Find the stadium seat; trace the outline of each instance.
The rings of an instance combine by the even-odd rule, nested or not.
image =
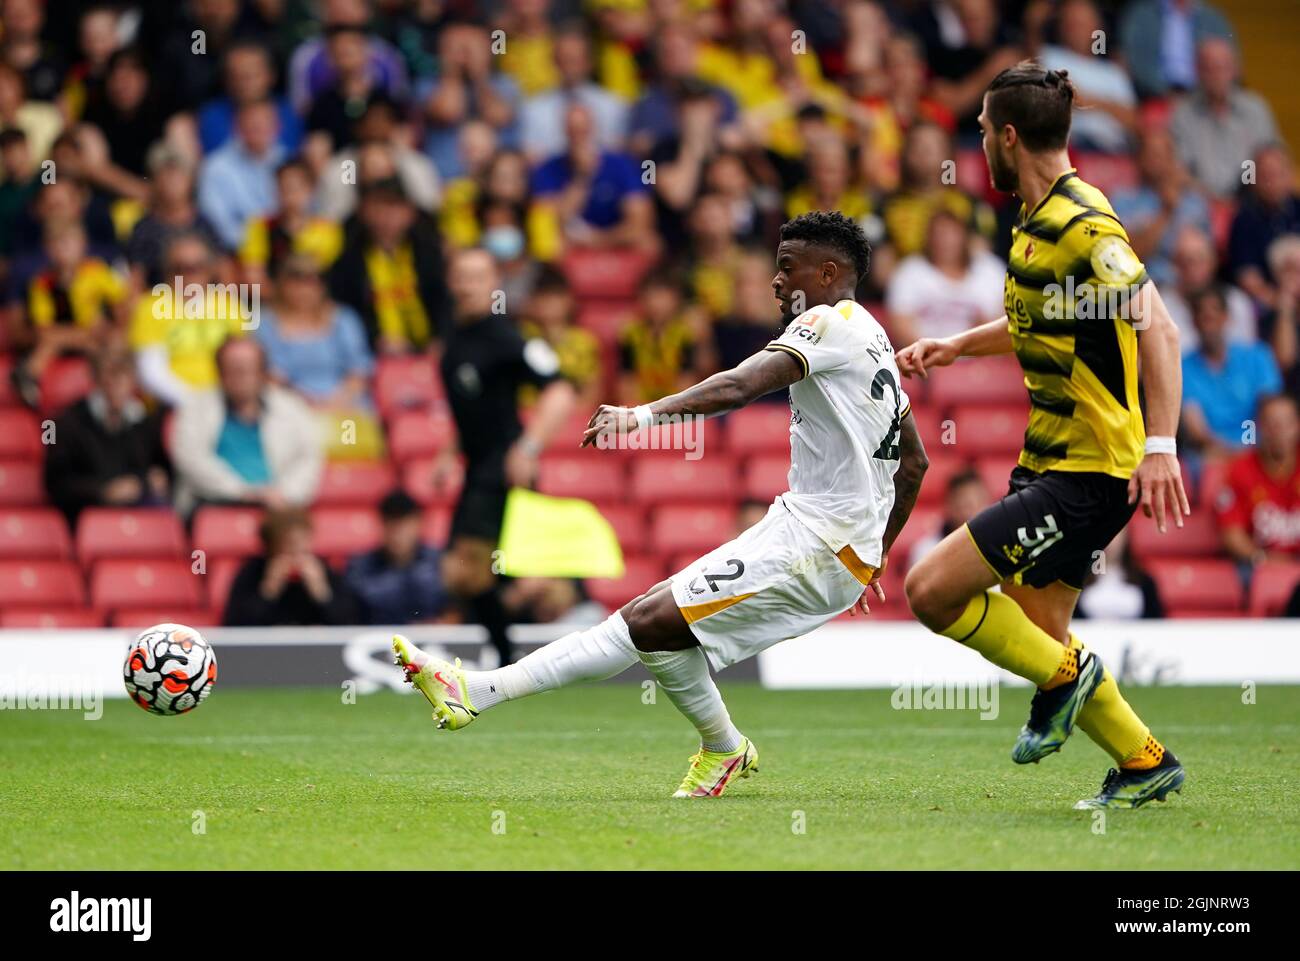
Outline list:
[[[374,549],[382,541],[382,523],[377,512],[372,509],[350,508],[314,508],[311,512],[314,527],[312,550],[336,565],[354,555]]]
[[[39,460],[43,452],[41,421],[35,413],[25,408],[13,407],[0,407],[0,459],[20,459]]]
[[[946,448],[945,439],[951,439],[951,432],[945,429],[950,426],[944,413],[932,405],[917,406],[915,399],[908,395],[913,401],[911,413],[919,436],[932,463],[936,454]]]
[[[91,604],[104,612],[135,607],[190,609],[201,607],[204,601],[202,575],[193,574],[189,561],[180,560],[110,558],[96,562],[91,571]]]
[[[27,460],[0,460],[0,507],[35,507],[46,503],[46,492],[44,482],[42,465],[39,461]]]
[[[960,360],[951,366],[929,372],[929,403],[943,411],[955,404],[1017,404],[1023,407],[1027,403],[1022,371],[1014,357],[972,357]]]
[[[1018,455],[1010,454],[987,456],[979,459],[976,464],[976,468],[983,478],[988,489],[992,500],[999,500],[1008,494],[1010,475],[1017,465]]]
[[[1178,559],[1158,559],[1147,564],[1148,571],[1155,580],[1162,601],[1167,609],[1174,611],[1178,609],[1229,614],[1242,608],[1243,595],[1242,585],[1235,564],[1226,560]]]
[[[595,505],[600,513],[610,524],[624,552],[642,553],[648,550],[646,546],[647,532],[647,511],[643,506],[621,502],[599,502]]]
[[[52,508],[22,508],[0,510],[0,559],[61,560],[71,557],[71,541],[63,514]]]
[[[640,503],[651,504],[689,500],[693,503],[734,503],[740,499],[741,492],[735,463],[725,454],[715,453],[696,460],[687,460],[680,455],[670,458],[655,457],[634,459],[631,466],[631,488],[634,499]]]
[[[1139,174],[1134,158],[1126,154],[1111,154],[1088,152],[1079,152],[1072,157],[1079,177],[1111,197],[1137,186],[1139,182]]]
[[[926,446],[929,465],[923,479],[917,502],[918,506],[931,506],[943,504],[948,482],[956,474],[968,468],[972,464],[964,458],[950,452],[950,448],[937,445],[932,446],[926,441]]]
[[[907,523],[899,534],[891,548],[888,566],[885,577],[889,578],[889,586],[897,593],[901,593],[902,585],[902,577],[911,567],[911,552],[918,541],[940,534],[942,523],[942,511],[937,508],[918,507],[913,510]]]
[[[424,542],[440,550],[446,549],[453,515],[451,507],[441,506],[427,509],[423,512],[421,534]]]
[[[382,461],[360,461],[351,463],[334,462],[326,463],[313,505],[318,506],[376,506],[396,485],[395,473],[391,465]]]
[[[641,251],[627,249],[571,247],[562,259],[561,268],[569,284],[573,296],[579,301],[598,298],[609,299],[630,299],[635,297],[642,278],[652,265],[654,259]]]
[[[68,356],[55,359],[43,371],[40,382],[42,414],[54,417],[89,393],[94,388],[94,376],[89,362],[82,357]]]
[[[183,608],[134,607],[116,610],[110,618],[110,626],[116,628],[127,628],[139,631],[157,624],[174,623],[200,628],[219,626],[221,618],[220,613],[205,607]]]
[[[1290,562],[1267,561],[1255,567],[1251,579],[1249,598],[1249,611],[1253,617],[1274,617],[1282,615],[1293,593],[1300,585],[1300,561]]]
[[[78,520],[76,535],[77,554],[83,564],[89,565],[102,558],[121,557],[174,558],[188,556],[188,543],[178,516],[169,508],[128,508],[94,507],[82,511]]]
[[[232,557],[223,557],[211,562],[206,568],[207,604],[216,619],[220,619],[224,611],[231,587],[239,571],[247,559]]]
[[[37,628],[42,629],[94,629],[101,628],[106,624],[103,613],[90,608],[24,606],[5,608],[0,614],[0,628],[11,629]]]
[[[1211,460],[1203,463],[1200,468],[1199,480],[1194,486],[1189,484],[1189,476],[1185,462],[1181,462],[1184,484],[1194,507],[1207,512],[1212,512],[1219,494],[1227,482],[1227,476],[1231,462],[1222,460]]]
[[[193,524],[193,545],[195,549],[202,550],[209,562],[215,558],[230,557],[242,558],[260,553],[262,549],[259,532],[263,510],[255,507],[217,506],[203,506],[195,513]]]
[[[636,301],[629,299],[607,299],[583,302],[577,311],[576,320],[577,325],[591,332],[604,344],[610,344],[617,341],[623,326],[636,309]]]
[[[384,356],[377,361],[373,383],[374,397],[377,410],[386,422],[403,411],[424,410],[445,396],[435,360],[428,355]]]
[[[713,505],[705,506],[678,504],[658,507],[652,513],[650,544],[656,552],[668,554],[693,551],[699,554],[718,546],[735,537],[735,509]]]
[[[1175,526],[1171,517],[1167,519],[1167,533],[1160,534],[1153,518],[1147,518],[1139,508],[1128,528],[1131,548],[1135,556],[1142,559],[1165,557],[1206,557],[1221,554],[1222,546],[1220,532],[1213,514],[1206,510],[1198,510],[1183,519],[1184,525],[1181,529]]]
[[[388,441],[391,455],[398,465],[403,465],[416,458],[435,455],[455,440],[455,425],[449,414],[434,412],[406,412],[397,413],[389,426]]]
[[[621,578],[590,578],[585,581],[588,592],[595,601],[612,610],[617,609],[666,577],[665,567],[659,558],[642,555],[632,555],[624,559],[625,573]]]
[[[17,560],[11,561],[0,560],[0,596],[6,605],[50,605],[83,606],[86,600],[85,585],[80,568],[72,561]]]
[[[749,457],[741,469],[741,492],[746,499],[769,503],[778,495],[789,489],[788,478],[790,463],[789,454],[766,454]]]
[[[582,498],[592,500],[614,500],[624,495],[627,481],[625,460],[617,457],[560,456],[546,455],[540,461],[537,489],[541,492],[553,496]]]
[[[791,410],[786,403],[767,402],[753,404],[729,414],[724,421],[726,449],[737,454],[782,454],[789,459]],[[717,432],[706,433],[706,451]],[[706,431],[712,426],[712,422],[706,422]]]
[[[454,505],[459,498],[463,483],[463,465],[449,478],[441,490],[435,490],[433,484],[433,475],[436,458],[428,457],[410,461],[402,468],[402,485],[404,490],[422,506],[439,505]]]
[[[953,450],[966,457],[979,457],[987,455],[1006,455],[1013,458],[1021,450],[1024,440],[1027,415],[1024,407],[1016,405],[986,406],[963,405],[954,409],[951,414],[954,430]]]

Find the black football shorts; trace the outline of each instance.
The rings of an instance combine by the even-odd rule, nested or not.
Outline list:
[[[1079,591],[1095,561],[1132,516],[1137,505],[1128,505],[1127,480],[1100,473],[1049,471],[1040,474],[1018,465],[1011,474],[1008,494],[973,518],[967,525],[973,541],[989,566],[1003,579],[1038,588],[1060,581]]]

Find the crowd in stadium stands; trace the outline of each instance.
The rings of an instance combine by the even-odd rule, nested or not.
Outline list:
[[[1081,176],[1107,192],[1183,333],[1185,408],[1179,446],[1196,509],[1185,527],[1161,538],[1140,516],[1099,562],[1079,606],[1086,617],[1300,615],[1300,204],[1292,159],[1265,100],[1243,85],[1241,57],[1226,13],[1200,0],[492,0],[119,0],[2,0],[0,33],[0,625],[392,623],[470,618],[449,593],[439,561],[461,482],[440,357],[456,334],[447,272],[458,251],[481,247],[496,262],[503,314],[525,338],[547,341],[578,398],[573,425],[537,462],[539,490],[591,499],[611,521],[628,557],[621,580],[511,580],[500,595],[514,621],[593,620],[752,521],[785,485],[788,413],[779,395],[709,426],[704,458],[577,450],[592,404],[648,402],[761,349],[781,320],[769,287],[777,229],[790,215],[835,208],[859,220],[873,242],[872,273],[858,293],[900,346],[999,317],[1006,252],[1019,204],[990,190],[976,123],[984,88],[1000,70],[1030,55],[1069,73],[1079,92],[1072,151]],[[914,517],[891,555],[891,598],[875,616],[907,617],[901,574],[929,546],[1002,494],[1021,439],[1027,399],[1013,358],[966,361],[908,388],[932,464]]]

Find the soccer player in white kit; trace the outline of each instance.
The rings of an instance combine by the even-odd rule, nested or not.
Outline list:
[[[715,797],[757,769],[757,749],[733,724],[710,672],[755,655],[778,642],[805,634],[857,604],[869,614],[868,593],[885,598],[880,581],[889,549],[911,513],[927,463],[886,332],[853,296],[869,264],[869,244],[858,224],[839,213],[812,212],[783,225],[773,286],[788,325],[764,350],[686,390],[639,408],[601,406],[590,419],[583,446],[605,434],[638,431],[664,416],[710,416],[737,409],[770,392],[790,387],[791,490],[777,497],[762,521],[636,598],[596,627],[568,634],[515,663],[492,671],[470,671],[419,650],[400,634],[392,641],[399,665],[432,704],[439,729],[459,730],[495,704],[574,683],[611,677],[640,660],[700,735],[701,745],[674,797]]]

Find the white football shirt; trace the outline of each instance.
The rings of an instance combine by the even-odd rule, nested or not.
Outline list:
[[[894,499],[893,478],[899,463],[899,433],[901,420],[911,408],[901,384],[893,348],[883,328],[865,308],[850,299],[835,304],[815,306],[798,317],[765,349],[787,351],[801,363],[805,376],[790,386],[791,426],[791,467],[788,477],[790,490],[780,497],[787,508],[837,554],[849,546],[861,562],[876,568],[881,563],[882,539]]]

